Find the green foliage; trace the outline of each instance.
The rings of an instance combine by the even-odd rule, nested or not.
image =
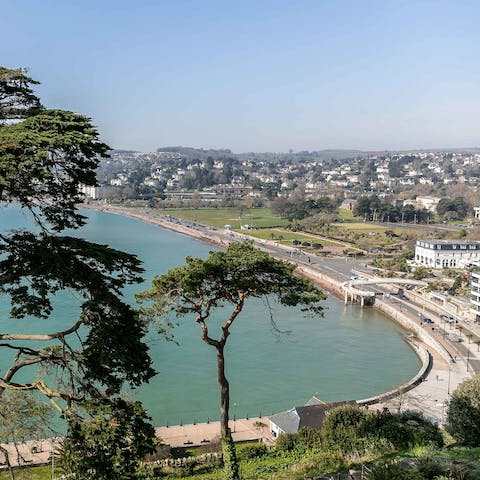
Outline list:
[[[437,206],[437,213],[448,220],[460,220],[465,218],[471,211],[471,207],[469,203],[462,197],[456,198],[442,198],[439,202]]]
[[[319,302],[325,298],[325,294],[306,279],[293,275],[294,265],[272,258],[266,253],[254,248],[251,242],[231,243],[226,251],[212,251],[206,259],[187,257],[185,266],[174,268],[165,274],[154,278],[152,289],[136,296],[139,301],[157,300],[156,306],[143,308],[143,312],[150,315],[173,312],[180,316],[190,313],[198,313],[205,317],[209,315],[211,309],[226,301],[235,305],[242,298],[275,295],[281,303],[288,306],[303,305],[305,310],[321,313],[322,309]],[[195,305],[191,305],[191,300],[195,300]]]
[[[236,454],[236,450],[231,435],[226,436],[222,437],[221,442],[223,463],[224,465],[224,480],[238,480],[239,476],[239,466]]]
[[[98,480],[110,480],[114,478],[121,480],[132,480],[138,478],[139,461],[146,455],[155,451],[156,446],[154,430],[145,412],[138,402],[128,402],[121,399],[115,399],[107,403],[89,402],[84,404],[85,414],[81,416],[72,412],[68,418],[69,428],[67,437],[64,441],[58,453],[57,465],[63,473],[76,480],[88,480],[94,478]]]
[[[449,406],[447,417],[447,429],[452,436],[460,443],[468,446],[480,446],[480,374],[477,375],[471,379],[464,381],[453,393]]]
[[[97,156],[106,156],[108,147],[98,141],[98,132],[92,127],[88,118],[69,112],[58,110],[45,110],[18,123],[0,127],[0,198],[5,201],[15,201],[35,214],[43,216],[55,231],[78,227],[84,223],[84,217],[77,213],[76,204],[81,201],[79,184],[96,185],[95,170],[98,164]]]
[[[40,83],[27,76],[26,69],[9,69],[0,65],[0,122],[7,120],[13,120],[22,119],[37,112],[42,108],[39,100],[36,96],[31,86]]]
[[[320,452],[316,453],[311,457],[318,471],[323,472],[338,472],[344,470],[346,467],[346,460],[342,452],[338,450],[322,449]]]
[[[412,272],[412,278],[416,280],[421,280],[425,278],[432,277],[432,271],[431,269],[427,267],[419,266]]]
[[[412,470],[409,470],[397,463],[392,463],[388,464],[383,464],[376,466],[372,468],[372,472],[368,476],[368,480],[423,480],[421,474]]]
[[[418,473],[420,473],[423,479],[428,480],[434,480],[445,473],[444,465],[440,463],[436,460],[430,457],[419,458],[416,462],[415,467]]]
[[[257,443],[253,444],[241,445],[237,446],[237,456],[239,460],[246,460],[256,458],[260,458],[264,456],[268,453],[268,447],[263,443]]]
[[[426,223],[430,217],[430,213],[425,209],[415,209],[412,205],[408,205],[401,207],[397,207],[375,195],[374,195],[360,197],[357,201],[353,211],[355,216],[359,216],[369,220],[385,222],[386,221],[394,223],[402,221],[407,222]]]
[[[322,430],[323,441],[332,448],[337,448],[344,452],[349,453],[357,451],[386,450],[392,447],[399,450],[419,445],[434,445],[439,446],[443,445],[443,440],[438,427],[423,417],[422,413],[410,411],[399,413],[391,413],[386,410],[382,412],[369,412],[354,406],[343,406],[331,411],[325,420]]]
[[[166,274],[154,277],[152,289],[137,296],[140,302],[152,302],[141,311],[148,318],[161,318],[173,314],[179,317],[194,315],[195,322],[201,326],[201,339],[216,349],[217,359],[217,379],[220,392],[221,414],[221,434],[224,439],[222,445],[228,478],[238,478],[238,469],[234,449],[230,449],[227,441],[230,436],[228,425],[230,396],[229,383],[225,374],[225,362],[224,349],[230,333],[230,327],[242,310],[246,300],[250,297],[274,296],[284,305],[292,306],[301,305],[304,309],[320,314],[323,310],[319,302],[325,298],[325,294],[305,278],[293,275],[294,266],[285,262],[274,259],[267,254],[254,248],[252,242],[231,243],[225,251],[212,251],[206,259],[187,257],[186,265],[169,270]],[[219,338],[214,338],[209,332],[209,322],[212,309],[230,305],[231,310],[222,326]]]
[[[64,234],[66,228],[77,228],[86,222],[76,207],[80,200],[79,184],[96,186],[96,170],[100,157],[107,156],[108,146],[100,142],[98,133],[88,118],[69,111],[43,109],[31,86],[37,83],[28,77],[23,70],[11,70],[0,66],[0,200],[1,204],[15,203],[30,215],[37,227],[31,231],[21,230],[0,233],[0,294],[9,295],[11,302],[10,313],[13,332],[17,331],[20,319],[33,323],[46,324],[52,312],[52,297],[61,290],[68,290],[79,300],[80,316],[66,325],[64,330],[38,334],[10,333],[5,319],[1,333],[2,347],[17,351],[11,366],[2,365],[2,382],[6,389],[20,389],[44,394],[62,411],[69,422],[69,436],[65,442],[65,457],[71,460],[69,471],[87,479],[87,469],[104,460],[106,470],[125,472],[124,476],[99,476],[95,478],[134,478],[129,474],[140,457],[152,447],[153,431],[140,407],[111,397],[120,390],[125,381],[135,387],[154,375],[144,338],[146,327],[134,310],[122,300],[122,291],[126,284],[141,282],[141,264],[135,256]],[[30,421],[23,408],[18,408],[18,413],[27,429]],[[40,367],[37,380],[21,384],[19,378],[36,378],[32,368]],[[89,416],[84,418],[77,416],[87,407]],[[28,368],[28,376],[18,374]],[[5,399],[9,396],[2,390]],[[28,330],[38,331],[37,327]]]

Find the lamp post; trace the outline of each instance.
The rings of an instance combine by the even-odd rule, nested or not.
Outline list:
[[[233,432],[237,431],[236,430],[236,423],[235,425],[236,420],[237,404],[238,403],[234,402],[234,409],[233,426]]]

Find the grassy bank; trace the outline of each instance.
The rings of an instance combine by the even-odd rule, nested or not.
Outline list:
[[[242,209],[238,208],[180,208],[176,209],[159,209],[155,210],[160,214],[169,215],[185,220],[192,221],[222,229],[227,224],[236,229],[245,224],[249,224],[256,228],[276,227],[286,225],[288,220],[272,214],[269,209],[261,208]]]

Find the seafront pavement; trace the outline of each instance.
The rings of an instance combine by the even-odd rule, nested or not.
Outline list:
[[[417,386],[409,391],[385,402],[373,405],[369,408],[378,410],[386,407],[393,412],[404,411],[409,409],[422,411],[426,417],[437,423],[445,423],[448,406],[452,393],[465,379],[470,377],[471,373],[471,368],[467,373],[467,365],[462,361],[449,364],[435,352],[431,351],[433,357],[433,366],[427,377]]]
[[[220,422],[215,422],[190,424],[179,426],[159,427],[155,429],[157,435],[163,442],[173,447],[191,447],[211,444],[218,440],[220,436]],[[255,417],[254,418],[230,420],[229,424],[234,441],[238,442],[258,440],[263,438],[267,441],[273,442],[269,429],[269,422],[268,418]],[[265,428],[258,428],[254,425],[258,422],[265,424]]]

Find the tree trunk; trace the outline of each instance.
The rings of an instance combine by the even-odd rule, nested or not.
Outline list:
[[[8,450],[0,445],[0,450],[3,454],[5,458],[5,462],[6,462],[9,473],[11,480],[15,480],[14,472],[10,462]]]
[[[217,347],[217,377],[220,393],[220,416],[221,436],[226,437],[231,435],[228,423],[229,421],[229,383],[225,375],[224,346],[221,345]]]
[[[225,480],[240,480],[238,461],[236,456],[236,452],[228,422],[229,422],[229,383],[225,375],[224,346],[221,344],[217,346],[217,376],[220,393],[221,404],[220,411],[221,439],[223,464],[224,464],[224,476]]]

